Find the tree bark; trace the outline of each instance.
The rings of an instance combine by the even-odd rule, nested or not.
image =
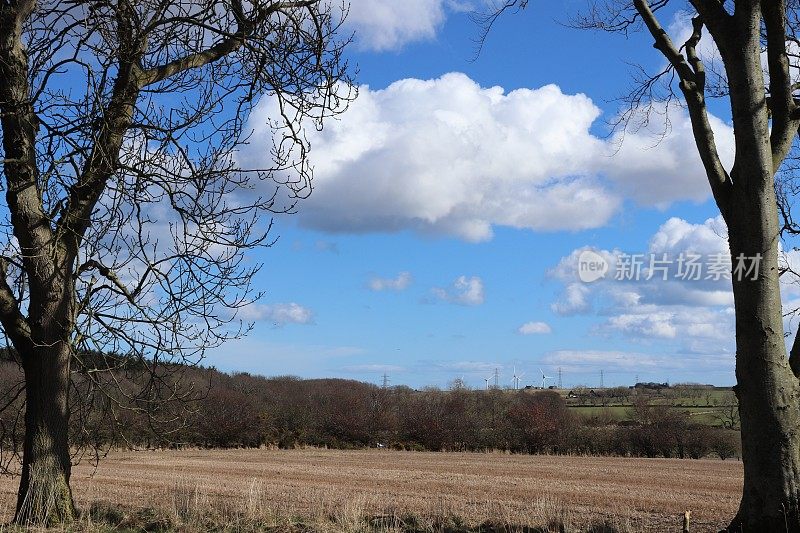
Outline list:
[[[69,444],[69,410],[70,370],[72,351],[71,336],[74,329],[74,286],[71,256],[56,248],[52,253],[52,260],[36,273],[41,276],[30,276],[30,302],[28,311],[31,330],[30,342],[17,346],[24,370],[26,391],[25,436],[23,447],[23,465],[14,522],[27,525],[54,525],[72,521],[76,514],[70,486],[71,460]]]
[[[778,242],[779,232],[774,190],[770,180],[753,179],[751,183],[766,182],[762,190],[750,191],[744,202],[734,201],[734,215],[729,221],[729,241],[733,264],[737,264],[737,257],[761,257],[757,279],[734,273],[733,286],[736,314],[736,393],[739,403],[744,473],[743,494],[738,512],[727,531],[800,533],[800,432],[800,384],[789,366],[784,337],[778,268]],[[759,172],[758,168],[751,168],[747,171]]]
[[[60,342],[54,346],[35,348],[31,353],[23,354],[26,388],[26,410],[25,419],[26,429],[23,453],[23,467],[14,522],[22,524],[52,525],[72,521],[75,517],[75,508],[69,483],[71,467],[68,439],[69,415],[68,402],[70,363],[70,348],[68,343]]]

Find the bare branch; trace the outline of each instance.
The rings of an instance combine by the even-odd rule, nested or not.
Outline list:
[[[646,0],[634,0],[634,5],[655,41],[654,45],[667,59],[679,75],[681,90],[685,97],[692,125],[695,141],[717,204],[726,219],[731,215],[730,200],[732,181],[720,160],[709,119],[705,99],[705,69],[696,52],[696,47],[701,37],[703,22],[700,16],[693,18],[693,33],[685,45],[688,61],[683,57],[657,19]]]
[[[764,2],[762,7],[767,38],[767,44],[766,48],[769,71],[769,82],[770,108],[772,116],[772,127],[770,138],[773,160],[773,171],[777,172],[790,149],[794,140],[800,121],[800,110],[793,96],[788,54],[786,49],[787,39],[786,27],[787,23],[785,1]]]
[[[0,320],[6,333],[13,339],[15,343],[24,344],[30,344],[30,328],[25,318],[22,314],[19,308],[19,304],[11,288],[8,283],[8,261],[4,258],[0,258]]]

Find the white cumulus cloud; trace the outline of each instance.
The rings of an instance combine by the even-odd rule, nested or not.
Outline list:
[[[289,324],[309,324],[313,323],[314,317],[313,311],[297,303],[293,302],[289,303],[263,304],[256,304],[248,306],[240,310],[240,316],[243,320],[260,321],[268,321],[279,327]]]
[[[470,277],[464,276],[460,276],[452,283],[450,287],[444,288],[437,287],[432,290],[433,295],[440,300],[456,304],[470,306],[475,306],[483,304],[485,299],[483,282],[480,277],[474,276]]]
[[[539,231],[583,230],[605,226],[618,211],[626,197],[643,205],[663,207],[677,200],[702,200],[709,197],[709,187],[692,138],[687,112],[677,107],[668,109],[669,135],[661,139],[667,116],[654,112],[649,123],[635,130],[609,138],[591,132],[602,111],[585,94],[565,94],[555,85],[506,92],[502,87],[482,87],[463,73],[450,73],[434,80],[404,79],[378,90],[362,85],[358,98],[340,118],[327,121],[322,132],[307,126],[314,172],[314,193],[299,206],[299,224],[316,230],[352,233],[405,231],[453,236],[474,242],[492,239],[494,225]],[[266,125],[277,114],[275,101],[265,98],[250,117],[255,139],[270,139],[272,133]],[[264,146],[254,143],[238,155],[245,166],[266,167]],[[732,129],[711,116],[723,156],[732,152]]]
[[[414,229],[421,232],[456,235],[474,242],[492,237],[492,224],[547,230],[589,228],[604,224],[617,209],[620,200],[604,189],[595,178],[578,175],[596,140],[587,131],[600,112],[585,95],[566,96],[554,85],[533,91],[524,89],[505,94],[501,88],[482,88],[463,74],[449,74],[434,80],[405,79],[378,91],[362,88],[359,98],[341,121],[333,122],[312,143],[316,191],[301,209],[301,223],[318,229],[351,232]]]
[[[637,336],[655,337],[664,338],[675,338],[677,333],[677,329],[673,323],[674,314],[666,312],[659,312],[651,314],[623,314],[611,317],[608,321],[609,326],[617,330]]]
[[[548,274],[563,284],[563,292],[552,305],[553,310],[565,314],[594,314],[600,319],[593,332],[603,336],[619,336],[637,344],[662,347],[692,358],[693,363],[711,366],[721,362],[727,366],[732,362],[734,331],[733,299],[730,278],[710,276],[710,268],[716,257],[727,253],[727,230],[720,216],[698,223],[692,223],[679,218],[671,218],[663,223],[640,250],[591,250],[610,265],[605,278],[589,283],[580,283],[578,265],[582,253],[591,248],[579,248],[563,259]],[[700,269],[698,277],[681,278],[681,257],[697,256]],[[630,279],[618,279],[634,258],[639,256],[640,272]],[[656,271],[661,266],[667,268],[665,272]],[[725,269],[730,273],[730,264]]]
[[[523,335],[542,334],[547,334],[552,332],[552,328],[547,323],[543,322],[539,322],[531,321],[533,322],[528,322],[522,325],[518,328],[518,333]]]
[[[597,162],[598,168],[606,172],[621,193],[641,204],[665,208],[676,200],[702,201],[710,197],[710,189],[694,139],[691,122],[685,110],[677,103],[668,106],[660,102],[655,102],[649,106],[643,107],[633,114],[626,131],[617,131],[607,146],[609,150]],[[717,149],[724,167],[730,169],[733,163],[735,146],[732,128],[713,115],[709,115],[709,121],[715,134]]]
[[[605,152],[601,142],[588,131],[601,112],[586,95],[565,95],[555,84],[536,89],[520,89],[507,93],[500,87],[483,88],[464,74],[452,73],[433,80],[404,79],[378,91],[362,86],[358,98],[341,118],[327,122],[323,131],[308,130],[314,173],[314,193],[299,206],[299,224],[322,231],[355,233],[411,230],[426,234],[450,235],[473,241],[489,240],[495,225],[546,231],[590,229],[604,225],[617,211],[623,201],[588,170],[594,168],[598,153]],[[265,98],[250,118],[256,139],[271,137],[267,121],[276,113],[274,102]],[[266,151],[255,142],[239,156],[246,166],[263,168]]]
[[[410,272],[404,271],[398,274],[395,278],[386,278],[374,277],[369,280],[368,285],[369,288],[374,291],[384,291],[388,290],[397,291],[401,291],[407,288],[412,283],[412,277]]]
[[[551,304],[551,310],[557,314],[562,315],[572,315],[587,312],[591,307],[588,297],[590,293],[589,287],[582,283],[574,282],[566,286],[560,298]]]
[[[395,50],[411,42],[432,39],[445,19],[446,13],[445,6],[448,2],[441,0],[350,0],[346,24],[355,34],[356,43],[363,49],[369,49],[377,51]]]

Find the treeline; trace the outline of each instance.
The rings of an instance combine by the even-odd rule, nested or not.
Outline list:
[[[436,389],[417,391],[404,387],[383,388],[362,382],[336,379],[303,380],[295,377],[266,378],[247,374],[227,375],[211,371],[209,375],[210,389],[186,427],[172,438],[179,443],[204,447],[315,446],[335,448],[388,447],[407,450],[458,451],[506,450],[515,453],[560,453],[657,457],[702,457],[713,454],[723,458],[738,456],[738,433],[692,423],[685,412],[663,405],[650,404],[647,394],[638,396],[631,411],[631,422],[620,424],[601,410],[592,417],[575,416],[558,393],[551,391],[478,391],[461,388],[444,391]]]
[[[86,419],[79,432],[92,437],[94,445],[129,447],[208,447],[219,448],[273,446],[284,448],[311,446],[338,448],[384,447],[405,450],[460,451],[504,450],[514,453],[547,453],[699,458],[714,454],[724,459],[738,455],[738,433],[693,423],[684,411],[650,403],[646,395],[635,396],[629,422],[621,423],[599,411],[592,417],[577,417],[555,391],[444,390],[432,389],[416,391],[404,386],[383,388],[358,381],[335,379],[305,380],[293,377],[265,378],[244,373],[228,374],[205,368],[185,368],[181,380],[191,382],[198,392],[190,401],[164,403],[155,413],[125,409],[100,409],[85,418],[94,422],[94,430],[87,431]],[[0,366],[0,386],[8,387],[15,372],[9,362]],[[11,410],[0,414],[0,424],[9,428]]]
[[[713,454],[723,459],[738,456],[738,433],[691,422],[686,412],[663,405],[651,404],[647,395],[637,396],[631,409],[631,422],[619,423],[600,411],[592,417],[575,416],[560,395],[553,391],[517,391],[453,389],[445,391],[434,389],[415,391],[407,387],[382,388],[362,382],[334,379],[306,380],[290,377],[268,378],[237,374],[215,376],[209,396],[203,401],[195,424],[190,425],[185,440],[201,446],[222,447],[270,445],[286,448],[306,445],[345,448],[384,446],[397,449],[440,451],[474,451],[503,450],[515,453],[549,453],[698,458]]]

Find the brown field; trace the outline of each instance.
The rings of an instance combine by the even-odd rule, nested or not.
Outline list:
[[[692,510],[693,531],[716,531],[735,513],[742,482],[741,463],[735,461],[609,458],[491,454],[398,452],[381,450],[337,451],[309,449],[288,451],[261,450],[114,452],[95,470],[89,465],[77,466],[72,477],[76,500],[82,508],[99,501],[130,508],[149,507],[174,511],[224,505],[243,513],[306,518],[333,517],[341,523],[350,517],[383,515],[458,516],[467,524],[479,524],[489,519],[534,526],[561,516],[577,527],[586,527],[593,521],[608,519],[621,531],[680,531],[680,518],[685,510]],[[13,507],[16,480],[0,479],[1,509],[7,518]]]

